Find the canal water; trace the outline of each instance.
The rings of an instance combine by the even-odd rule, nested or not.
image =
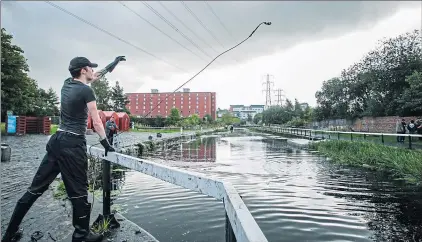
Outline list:
[[[237,135],[237,137],[203,137],[198,140],[174,146],[166,151],[156,151],[155,155],[148,158],[157,162],[185,169],[204,173],[208,176],[227,180],[233,183],[269,241],[422,241],[422,189],[394,180],[386,174],[336,165],[314,152],[296,149],[288,146],[286,142],[269,137],[256,135]],[[224,208],[222,202],[159,180],[135,171],[125,171],[121,180],[125,182],[120,188],[116,204],[126,217],[148,231],[161,241],[224,241]]]

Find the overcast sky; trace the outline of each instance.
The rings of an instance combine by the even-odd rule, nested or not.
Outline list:
[[[58,6],[97,26],[120,39],[112,37],[44,2],[11,2],[2,1],[1,26],[14,35],[14,42],[23,49],[31,69],[30,76],[36,79],[42,88],[52,87],[60,95],[61,84],[69,75],[67,68],[70,60],[76,56],[84,56],[103,67],[120,55],[126,55],[127,61],[119,65],[107,78],[112,82],[119,80],[126,92],[149,92],[152,87],[162,91],[172,91],[205,66],[212,58],[246,38],[261,21],[272,21],[272,26],[262,26],[248,41],[224,55],[186,86],[193,91],[212,91],[217,93],[217,107],[226,108],[231,104],[265,104],[265,96],[262,91],[266,73],[270,74],[275,88],[282,88],[287,97],[315,105],[315,92],[320,88],[323,81],[337,75],[375,46],[377,41],[384,37],[393,37],[407,31],[421,28],[421,2],[360,2],[356,1],[318,2],[300,1],[246,2],[234,1],[208,2],[209,6],[204,2],[147,2],[148,6],[141,2],[123,2],[128,8],[117,2],[53,2]],[[205,28],[197,20],[191,12],[198,18]],[[153,24],[155,29],[142,18]],[[153,55],[146,54],[141,49]]]

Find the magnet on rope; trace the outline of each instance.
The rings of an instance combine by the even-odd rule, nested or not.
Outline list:
[[[31,241],[37,241],[41,239],[43,237],[43,233],[39,231],[35,231],[31,236]]]

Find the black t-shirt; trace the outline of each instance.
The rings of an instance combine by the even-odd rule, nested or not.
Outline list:
[[[72,78],[67,78],[69,79],[65,80],[63,86],[61,90],[61,105],[60,114],[61,120],[60,125],[60,129],[68,131],[82,135],[85,135],[87,128],[87,124],[88,112],[87,103],[97,100],[91,87],[83,83]]]

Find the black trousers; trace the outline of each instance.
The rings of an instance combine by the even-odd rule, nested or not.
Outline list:
[[[88,164],[87,149],[85,137],[59,131],[51,137],[46,147],[47,153],[44,157],[35,175],[31,185],[28,189],[29,192],[40,195],[47,190],[50,184],[51,184],[60,172],[69,198],[70,199],[83,198],[87,199],[88,180],[87,176]]]
[[[52,136],[46,146],[47,153],[44,157],[26,193],[19,199],[11,218],[6,233],[11,234],[15,233],[24,217],[33,204],[47,189],[60,172],[62,174],[62,178],[69,198],[72,203],[73,211],[73,224],[75,228],[75,232],[84,230],[89,231],[88,222],[89,224],[90,206],[88,202],[88,179],[87,175],[88,165],[88,159],[86,151],[86,140],[84,136],[79,136],[64,132],[59,131]]]
[[[110,145],[113,146],[113,142],[114,134],[115,134],[118,132],[111,130],[110,131],[107,135],[107,138]]]

